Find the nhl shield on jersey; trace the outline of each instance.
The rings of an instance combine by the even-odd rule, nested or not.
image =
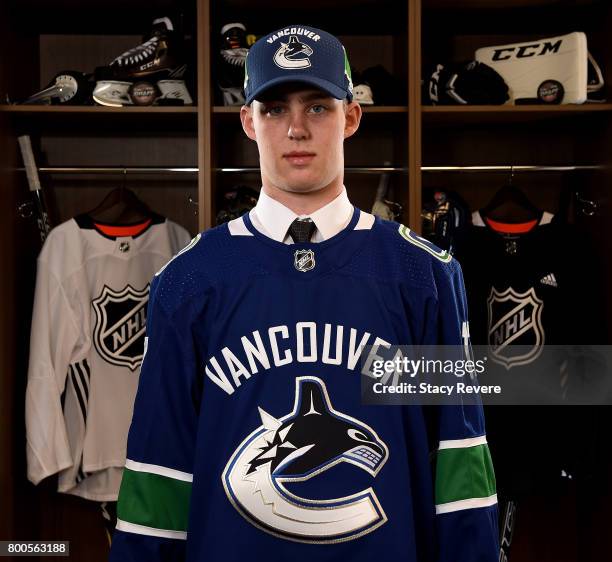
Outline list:
[[[116,365],[125,366],[133,371],[139,366],[142,359],[146,324],[146,306],[148,302],[149,283],[140,292],[128,284],[122,291],[116,291],[105,285],[100,295],[92,301],[96,319],[94,333],[94,343],[99,354],[108,362]]]

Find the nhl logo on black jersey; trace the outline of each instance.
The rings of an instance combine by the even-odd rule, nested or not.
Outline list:
[[[278,419],[258,407],[261,425],[251,432],[234,451],[223,472],[222,479],[228,499],[241,515],[258,528],[283,539],[308,543],[334,543],[352,540],[371,532],[386,522],[387,518],[373,489],[358,490],[345,497],[321,498],[319,493],[313,499],[306,497],[309,487],[306,482],[312,480],[316,490],[316,480],[324,472],[341,463],[347,463],[375,478],[388,458],[388,447],[368,425],[333,408],[324,382],[316,377],[306,376],[296,378],[294,410]],[[293,483],[298,487],[290,491]]]
[[[127,367],[133,371],[140,365],[143,357],[146,322],[146,309],[149,292],[149,284],[139,291],[128,285],[121,291],[117,292],[105,285],[101,293],[92,303],[95,314],[94,345],[99,354],[108,362],[114,365]]]
[[[296,250],[294,254],[294,263],[295,267],[298,271],[305,272],[311,270],[315,267],[315,258],[314,251],[309,249],[310,250]]]
[[[488,305],[488,344],[492,360],[505,366],[507,369],[532,362],[540,355],[544,341],[544,332],[541,317],[543,309],[543,301],[537,297],[533,286],[521,294],[510,287],[500,293],[493,287],[487,301]],[[520,346],[520,351],[516,350],[513,345]]]

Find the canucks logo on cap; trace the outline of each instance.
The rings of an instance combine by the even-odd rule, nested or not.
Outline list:
[[[298,69],[309,68],[311,65],[309,58],[313,53],[313,49],[305,43],[299,41],[297,35],[291,35],[288,43],[282,43],[276,52],[273,59],[277,66],[284,69]]]

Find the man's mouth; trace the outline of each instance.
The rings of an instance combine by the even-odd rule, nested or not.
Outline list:
[[[289,153],[284,154],[283,157],[284,158],[294,165],[304,165],[308,164],[313,160],[316,155],[315,153],[302,151],[294,151]]]

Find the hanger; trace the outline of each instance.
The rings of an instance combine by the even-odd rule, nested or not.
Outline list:
[[[523,223],[539,219],[542,213],[528,198],[523,191],[518,188],[513,182],[514,174],[514,167],[511,166],[509,181],[495,193],[493,197],[485,207],[480,212],[483,217],[496,221],[510,224]]]
[[[137,197],[135,193],[126,187],[127,169],[124,168],[122,185],[110,191],[97,207],[87,212],[93,221],[107,224],[118,225],[126,225],[144,221],[151,218],[152,213],[148,206]]]

